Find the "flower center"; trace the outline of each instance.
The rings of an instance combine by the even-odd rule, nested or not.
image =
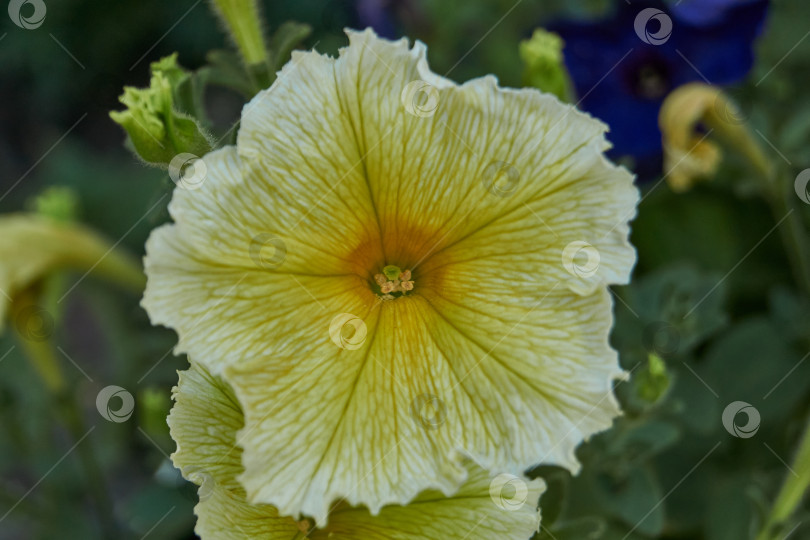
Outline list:
[[[376,284],[379,288],[379,294],[382,298],[387,300],[406,295],[408,291],[414,290],[414,282],[411,278],[411,270],[402,271],[399,267],[392,265],[387,265],[382,269],[382,273],[378,273],[374,277]]]
[[[659,101],[673,88],[673,71],[667,58],[657,53],[644,52],[640,55],[631,58],[624,69],[623,79],[631,95],[644,100]]]

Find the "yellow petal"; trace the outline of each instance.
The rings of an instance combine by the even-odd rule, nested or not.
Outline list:
[[[172,390],[175,403],[168,418],[171,436],[177,444],[177,449],[170,457],[186,478],[200,484],[206,479],[211,480],[213,484],[235,492],[241,490],[241,486],[235,479],[242,470],[241,460],[242,450],[236,445],[234,435],[243,425],[242,410],[231,389],[228,385],[193,361],[190,369],[179,373],[179,384]]]
[[[469,455],[489,470],[516,474],[541,461],[578,469],[574,448],[592,433],[606,429],[619,411],[611,391],[613,379],[620,375],[615,352],[608,345],[610,297],[606,290],[584,298],[554,291],[527,294],[521,303],[499,304],[495,293],[463,304],[452,303],[459,291],[447,288],[444,297],[433,291],[384,303],[364,320],[370,336],[359,350],[346,350],[324,341],[324,355],[296,358],[278,358],[278,365],[291,366],[283,372],[261,361],[226,372],[246,410],[246,428],[240,432],[246,471],[240,478],[252,500],[273,503],[285,514],[307,513],[323,523],[331,501],[343,496],[351,505],[366,504],[375,513],[382,505],[406,502],[425,488],[434,488],[450,496],[465,477],[460,455]],[[334,350],[332,362],[323,361],[330,346]]]
[[[174,392],[175,404],[169,418],[171,432],[179,447],[171,457],[185,476],[199,485],[200,502],[195,509],[198,519],[196,530],[203,540],[232,540],[254,538],[289,540],[299,532],[299,523],[288,517],[281,517],[273,506],[249,504],[235,476],[241,470],[240,449],[236,444],[236,432],[243,424],[240,407],[228,385],[193,361],[190,369],[180,374],[180,381]],[[389,539],[482,540],[496,538],[523,540],[530,537],[539,527],[537,502],[543,490],[542,482],[510,477],[490,477],[480,468],[468,463],[470,478],[451,499],[434,492],[423,492],[407,506],[386,506],[377,516],[362,508],[353,508],[344,503],[334,506],[328,527],[324,529],[307,528],[311,539],[378,540]]]
[[[153,321],[176,328],[179,348],[231,383],[245,411],[246,424],[238,439],[245,449],[242,481],[252,502],[277,505],[283,515],[311,515],[323,526],[331,503],[339,497],[377,512],[386,505],[406,502],[428,488],[451,496],[467,478],[461,455],[472,455],[494,474],[517,473],[543,460],[577,468],[572,449],[591,434],[607,427],[618,412],[609,381],[621,372],[606,337],[613,317],[606,284],[626,282],[636,255],[626,239],[638,196],[628,172],[605,161],[605,125],[538,91],[499,89],[491,76],[459,86],[428,72],[424,45],[383,41],[368,32],[350,34],[350,44],[336,60],[313,53],[296,53],[273,85],[245,107],[237,145],[205,156],[208,174],[197,190],[176,190],[171,209],[176,223],[156,231],[147,246],[148,285],[144,303]],[[375,276],[388,266],[412,270],[413,289],[397,299],[380,296]],[[255,243],[270,246],[267,257],[256,257]],[[418,412],[432,407],[427,430]]]
[[[194,508],[197,519],[196,532],[202,540],[247,540],[260,538],[264,540],[294,540],[299,530],[295,521],[287,517],[280,517],[275,509],[266,505],[251,505],[245,500],[244,495],[224,489],[206,477],[199,489],[201,502]]]
[[[537,480],[529,482],[510,475],[491,477],[478,467],[471,465],[469,479],[454,496],[448,498],[437,492],[425,492],[405,506],[386,506],[376,515],[371,515],[367,510],[343,505],[336,507],[331,514],[329,524],[326,528],[313,531],[309,537],[313,540],[392,540],[440,539],[445,540],[490,540],[495,538],[509,540],[527,540],[539,529],[540,516],[536,508],[536,502],[544,490],[543,484]]]
[[[194,508],[198,518],[196,531],[203,539],[230,540],[253,538],[266,538],[270,540],[290,540],[298,530],[296,522],[290,518],[280,517],[275,509],[267,505],[254,506],[247,503],[243,489],[235,479],[241,471],[241,449],[236,445],[235,433],[243,424],[241,409],[228,385],[193,362],[189,370],[180,373],[180,380],[173,392],[175,403],[168,420],[172,437],[177,442],[177,451],[170,457],[187,479],[198,484],[199,504]]]

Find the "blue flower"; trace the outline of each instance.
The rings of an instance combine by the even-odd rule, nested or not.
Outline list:
[[[628,5],[623,2],[612,17],[606,20],[585,23],[563,22],[550,27],[565,39],[565,60],[581,102],[579,106],[607,123],[611,128],[610,140],[615,144],[611,154],[615,159],[628,156],[634,159],[633,167],[641,179],[650,178],[660,173],[662,160],[661,135],[656,120],[664,97],[674,88],[688,82],[701,80],[717,85],[728,85],[741,81],[748,73],[753,63],[752,43],[761,30],[769,2],[763,0],[682,0],[678,5],[668,6],[662,2],[634,2]]]
[[[359,28],[372,27],[379,36],[391,39],[398,37],[396,28],[394,10],[395,6],[391,0],[356,0],[355,7]]]

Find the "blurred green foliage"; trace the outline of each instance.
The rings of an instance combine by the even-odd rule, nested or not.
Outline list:
[[[783,480],[810,405],[810,303],[797,292],[779,234],[768,234],[775,222],[766,204],[756,196],[754,172],[730,155],[716,179],[684,195],[673,194],[664,183],[645,186],[632,237],[640,255],[632,285],[614,289],[616,320],[612,340],[630,377],[615,388],[625,412],[612,430],[594,437],[578,450],[584,468],[576,478],[559,468],[542,466],[531,472],[545,478],[550,488],[541,500],[544,518],[539,538],[557,540],[653,538],[723,540],[752,539]],[[66,0],[49,3],[46,23],[36,31],[21,30],[4,18],[0,30],[0,120],[0,212],[19,211],[46,186],[67,186],[77,195],[79,219],[139,255],[150,230],[169,219],[166,209],[173,184],[165,172],[140,166],[121,146],[125,135],[108,117],[125,85],[147,87],[150,62],[179,51],[179,63],[195,70],[208,65],[210,80],[241,80],[227,72],[236,64],[224,35],[204,3],[148,0],[130,3]],[[136,297],[86,279],[71,294],[54,339],[63,352],[64,367],[92,434],[90,440],[122,538],[192,538],[194,492],[167,460],[173,448],[166,424],[170,391],[186,361],[171,354],[176,337],[168,330],[151,327]],[[76,442],[57,420],[52,403],[12,336],[4,334],[0,346],[0,538],[99,538],[103,535],[80,460],[67,452]],[[609,0],[518,2],[511,0],[413,0],[397,10],[403,32],[428,44],[432,69],[459,81],[494,72],[504,85],[519,86],[523,69],[517,48],[536,28],[555,16],[590,17],[606,11]],[[801,0],[775,1],[763,38],[757,43],[757,63],[747,82],[733,92],[771,159],[791,175],[809,166],[810,112],[805,76],[810,66],[806,4]],[[262,3],[271,31],[290,19],[312,26],[306,45],[331,54],[346,42],[340,28],[354,24],[351,3],[331,0]],[[212,89],[205,97],[210,130],[218,136],[230,130],[250,89],[249,79],[228,89]],[[117,423],[101,420],[94,401],[99,389],[112,383],[131,391],[138,403],[132,421]],[[751,404],[761,413],[761,425],[754,438],[735,438],[721,423],[723,408],[737,399]],[[810,507],[805,503],[791,538],[810,538]],[[806,223],[810,206],[799,208]]]

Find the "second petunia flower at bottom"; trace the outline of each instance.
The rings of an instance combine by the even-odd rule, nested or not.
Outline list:
[[[180,339],[177,347],[231,387],[244,415],[244,426],[236,435],[244,469],[235,474],[250,503],[275,505],[281,515],[313,518],[319,528],[327,525],[330,509],[338,499],[376,514],[388,505],[406,504],[430,489],[452,498],[475,477],[464,464],[469,459],[491,475],[519,475],[540,461],[578,469],[573,449],[591,434],[608,428],[620,412],[611,385],[622,373],[607,337],[613,320],[608,284],[626,282],[636,256],[626,237],[638,197],[630,173],[604,159],[606,125],[534,89],[501,89],[492,76],[458,85],[429,71],[424,44],[382,40],[369,31],[349,32],[350,45],[336,59],[312,52],[295,53],[272,87],[258,94],[243,110],[237,145],[208,153],[182,173],[169,208],[175,223],[156,229],[147,245],[145,306],[153,322],[175,328]]]
[[[374,517],[365,508],[354,508],[342,502],[334,504],[330,510],[330,521],[326,528],[318,530],[310,520],[280,516],[273,506],[249,504],[237,478],[242,470],[241,450],[236,443],[236,434],[243,424],[242,411],[232,391],[222,379],[211,374],[203,367],[193,362],[189,370],[180,373],[180,382],[174,390],[175,405],[169,417],[170,432],[179,446],[171,458],[188,479],[198,484],[199,503],[195,509],[198,518],[196,532],[204,540],[237,540],[259,538],[270,540],[310,539],[315,540],[486,540],[494,538],[506,540],[526,540],[539,528],[540,516],[536,506],[543,487],[541,480],[527,481],[505,475],[490,478],[485,471],[471,463],[466,464],[471,476],[453,497],[447,498],[437,492],[424,492],[406,506],[386,506]]]

